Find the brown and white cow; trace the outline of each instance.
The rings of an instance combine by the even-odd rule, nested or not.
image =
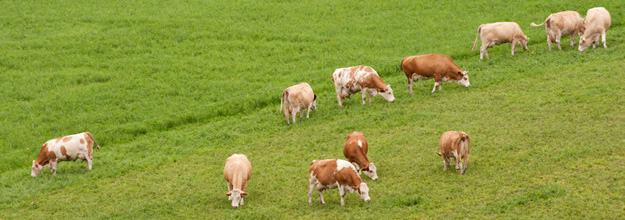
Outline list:
[[[289,126],[289,115],[292,115],[292,119],[294,124],[296,121],[296,114],[301,112],[300,118],[304,117],[303,116],[303,111],[301,111],[302,108],[307,109],[307,113],[306,118],[309,118],[309,114],[311,110],[316,110],[316,99],[317,97],[314,93],[310,85],[306,82],[302,82],[302,83],[289,87],[284,90],[282,94],[281,100],[280,113],[284,110],[287,123]]]
[[[354,165],[360,174],[360,170],[364,171],[365,175],[369,176],[373,180],[378,180],[377,169],[374,164],[368,160],[367,156],[368,148],[368,144],[364,134],[358,132],[354,132],[349,134],[343,150],[344,155],[348,160],[348,161]]]
[[[536,27],[543,25],[545,25],[545,31],[547,35],[547,40],[550,52],[551,50],[551,45],[554,41],[557,45],[559,50],[562,50],[560,45],[560,41],[561,37],[571,36],[571,47],[574,47],[575,41],[575,37],[583,33],[584,29],[584,20],[578,12],[574,11],[564,11],[562,12],[554,13],[550,15],[546,18],[544,22],[538,25],[532,22],[529,26]]]
[[[517,23],[513,22],[498,22],[496,23],[483,24],[478,27],[475,41],[472,50],[475,50],[478,41],[478,37],[481,38],[482,44],[480,51],[480,59],[483,59],[484,54],[489,59],[487,49],[495,45],[498,45],[506,43],[511,43],[511,51],[512,57],[516,50],[516,45],[521,45],[524,50],[527,50],[527,43],[530,39],[523,33],[520,27]]]
[[[246,192],[247,184],[250,178],[251,178],[252,168],[251,164],[246,155],[240,154],[234,154],[227,159],[223,172],[224,177],[227,182],[228,190],[227,196],[232,202],[231,204],[233,208],[237,208],[245,203],[243,197],[248,195]]]
[[[56,175],[57,165],[59,161],[74,161],[79,158],[87,161],[87,169],[92,170],[92,155],[93,145],[95,144],[96,148],[100,150],[100,146],[95,141],[91,133],[87,132],[71,135],[49,140],[44,143],[36,160],[33,160],[31,171],[31,176],[35,177],[42,171],[44,167],[50,167],[52,175]]]
[[[356,169],[350,162],[339,159],[327,159],[325,160],[313,160],[310,165],[309,172],[309,206],[312,206],[312,198],[314,189],[318,190],[320,199],[322,204],[325,204],[322,193],[326,189],[332,189],[338,187],[341,200],[341,205],[345,205],[344,196],[348,193],[358,192],[360,198],[367,202],[371,200],[368,194],[369,190],[367,183],[362,181],[359,175],[357,174]]]
[[[437,152],[438,155],[441,156],[444,162],[444,167],[443,171],[446,171],[448,165],[450,164],[451,158],[454,158],[456,170],[460,169],[462,174],[466,172],[470,150],[470,138],[465,132],[457,131],[446,131],[442,136],[440,142],[440,148],[441,152]],[[463,158],[464,166],[461,161]]]
[[[596,7],[588,10],[584,23],[585,30],[583,34],[580,38],[578,49],[580,51],[582,51],[589,47],[592,42],[593,46],[593,50],[597,45],[600,37],[604,48],[607,48],[606,41],[606,32],[611,25],[611,18],[609,12],[605,8],[601,7]]]
[[[384,83],[384,82],[373,68],[366,66],[353,66],[355,67],[339,68],[334,71],[332,79],[334,83],[339,106],[342,106],[342,100],[349,97],[352,94],[362,91],[362,103],[364,106],[367,94],[369,94],[369,103],[371,103],[372,96],[380,95],[389,102],[394,102],[395,100],[391,86]]]
[[[438,86],[440,91],[442,88],[442,82],[448,82],[455,81],[459,84],[469,88],[470,85],[468,71],[462,71],[453,61],[449,56],[438,54],[430,54],[426,55],[420,55],[405,57],[401,62],[401,67],[408,79],[409,93],[413,95],[413,82],[420,80],[425,80],[433,78],[436,80],[432,92],[433,94]]]

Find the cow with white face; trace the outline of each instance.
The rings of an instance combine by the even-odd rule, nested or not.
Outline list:
[[[345,205],[344,198],[347,193],[352,193],[356,192],[359,194],[360,198],[367,202],[371,200],[368,194],[369,190],[367,183],[362,181],[359,175],[357,174],[356,169],[350,162],[338,159],[328,159],[326,160],[313,160],[310,165],[309,172],[309,206],[312,206],[312,197],[315,189],[319,192],[319,196],[322,204],[325,204],[322,193],[325,189],[333,189],[338,187],[342,206]]]
[[[87,170],[92,170],[92,154],[93,146],[94,144],[98,150],[100,147],[95,141],[91,133],[87,132],[82,133],[51,139],[44,143],[36,160],[34,160],[31,169],[31,176],[35,177],[42,171],[44,167],[49,167],[53,175],[55,175],[57,170],[57,164],[61,161],[74,161],[78,159],[87,160]]]
[[[303,116],[303,109],[307,109],[306,118],[309,118],[310,110],[316,110],[316,99],[317,97],[314,93],[310,85],[305,82],[301,83],[287,88],[283,91],[281,101],[280,112],[281,114],[284,109],[287,125],[290,125],[289,120],[289,115],[292,115],[292,119],[294,124],[296,121],[296,114],[301,112],[300,117],[301,119]]]
[[[440,91],[442,89],[442,82],[450,82],[455,81],[459,84],[466,87],[470,86],[468,71],[461,70],[453,61],[449,56],[438,54],[429,54],[425,55],[419,55],[407,57],[404,58],[401,63],[401,67],[403,71],[408,79],[409,93],[413,95],[413,82],[420,80],[425,80],[433,78],[436,80],[432,92],[433,94],[436,90],[437,85]]]
[[[376,165],[368,160],[367,156],[368,148],[368,144],[364,134],[358,132],[354,132],[349,134],[343,150],[344,155],[356,168],[360,174],[361,170],[368,176],[373,180],[377,180],[378,178]]]
[[[551,50],[551,45],[554,41],[557,45],[559,50],[562,50],[560,45],[560,41],[561,37],[571,36],[571,41],[570,46],[573,47],[575,43],[575,37],[579,35],[584,32],[584,20],[578,12],[574,11],[564,11],[562,12],[554,13],[547,17],[543,23],[537,25],[533,22],[529,25],[535,28],[544,24],[545,26],[545,31],[547,35],[547,39],[549,50]]]
[[[603,48],[607,48],[606,41],[606,32],[611,25],[611,18],[609,12],[605,8],[601,7],[598,7],[587,10],[587,15],[584,21],[585,30],[580,40],[578,48],[579,51],[582,51],[589,47],[591,43],[594,49],[600,38],[603,44]]]
[[[246,155],[240,154],[234,154],[227,159],[223,172],[224,177],[227,182],[228,189],[228,193],[226,193],[228,199],[232,201],[231,204],[233,208],[238,208],[239,206],[244,204],[244,197],[248,195],[246,192],[247,184],[251,176],[252,168],[251,164]]]
[[[527,43],[530,39],[523,33],[520,27],[517,23],[513,22],[498,22],[496,23],[483,24],[478,27],[475,41],[472,50],[475,50],[478,41],[478,37],[481,38],[482,45],[480,48],[480,60],[483,59],[484,54],[488,58],[489,58],[487,49],[495,45],[498,45],[506,43],[511,43],[511,53],[512,57],[516,51],[516,46],[521,45],[524,50],[527,50]]]
[[[334,71],[332,79],[334,83],[339,106],[342,106],[342,100],[348,98],[353,94],[362,91],[362,104],[364,105],[368,93],[369,95],[369,103],[371,103],[372,96],[380,95],[389,102],[394,102],[395,100],[391,86],[384,83],[384,82],[373,68],[366,66],[353,66],[355,67],[339,68]]]

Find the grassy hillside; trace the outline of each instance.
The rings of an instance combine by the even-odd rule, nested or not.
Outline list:
[[[246,219],[309,218],[472,218],[616,218],[625,214],[625,139],[621,133],[625,128],[625,52],[623,16],[624,1],[538,1],[508,2],[479,0],[430,2],[384,1],[351,2],[322,1],[0,1],[0,179],[0,219],[83,218],[114,219],[242,218]],[[353,194],[346,196],[346,206],[340,207],[338,190],[325,191],[326,205],[321,205],[315,192],[313,207],[307,207],[307,167],[312,159],[343,158],[342,149],[346,136],[353,131],[363,132],[369,140],[369,159],[377,164],[379,178],[376,182],[362,175],[369,184],[372,202],[365,203]],[[562,38],[563,51],[547,51],[545,28],[530,28],[529,22],[541,23],[550,13],[572,9],[585,16],[586,9],[604,5],[612,14],[612,26],[607,34],[607,47],[581,52],[568,46],[569,38]],[[60,162],[56,177],[47,168],[36,178],[30,178],[30,166],[45,140],[89,130],[103,149],[94,152],[94,170],[86,171],[86,162]],[[430,53],[449,54],[463,70],[468,70],[472,86],[468,89],[454,83],[444,83],[442,92],[430,93],[434,80],[416,82],[413,95],[408,94],[406,78],[399,68],[402,57]],[[369,64],[395,90],[396,103],[389,103],[376,96],[372,105],[361,106],[358,93],[338,107],[331,76],[334,68]],[[526,52],[521,49],[512,58],[509,43],[489,49],[490,60],[479,61],[479,51],[471,51],[478,25],[499,21],[516,21],[531,39]],[[304,80],[310,84],[318,96],[318,110],[288,128],[279,110],[281,90]],[[441,133],[448,130],[463,130],[473,138],[469,166],[465,176],[450,170],[443,172],[443,161],[435,153]],[[254,168],[243,208],[231,209],[222,172],[226,158],[235,152],[247,154]]]

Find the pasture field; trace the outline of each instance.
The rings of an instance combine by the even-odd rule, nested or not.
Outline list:
[[[313,219],[416,219],[466,218],[473,219],[618,219],[625,215],[625,60],[624,1],[585,0],[571,1],[504,1],[488,0],[466,1],[110,1],[25,1],[8,0],[0,2],[0,219]],[[321,205],[315,192],[313,207],[307,206],[308,167],[312,159],[343,158],[342,147],[349,132],[362,131],[370,142],[369,159],[377,165],[379,178],[376,182],[363,175],[369,184],[372,201],[366,204],[354,194],[346,195],[346,206],[340,207],[338,190],[325,191],[326,205]],[[584,16],[590,7],[605,6],[612,15],[612,26],[607,33],[607,49],[599,48],[580,52],[568,46],[569,38],[562,38],[563,51],[548,51],[544,27],[530,28],[530,22],[542,23],[550,13],[572,9]],[[93,170],[86,171],[86,162],[60,162],[56,177],[47,168],[36,178],[30,178],[30,166],[45,140],[89,130],[103,149],[94,152]],[[445,83],[442,90],[432,94],[433,80],[416,82],[413,95],[408,95],[406,78],[399,68],[402,57],[430,53],[449,54],[463,70],[468,70],[472,87],[465,88],[455,83]],[[335,68],[369,64],[393,89],[397,102],[388,103],[378,96],[371,105],[360,105],[360,94],[355,94],[339,108],[330,76]],[[478,25],[500,21],[516,21],[530,39],[528,49],[511,56],[509,43],[489,49],[490,59],[479,61],[479,51],[471,51]],[[288,128],[279,112],[281,90],[302,81],[309,82],[318,96],[318,110]],[[226,157],[234,153],[247,154],[254,168],[243,207],[231,209],[222,172]],[[472,138],[469,166],[464,176],[451,169],[444,173],[442,159],[435,154],[441,133],[448,130],[466,131]]]

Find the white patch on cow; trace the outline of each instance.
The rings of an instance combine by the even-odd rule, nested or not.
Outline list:
[[[357,145],[361,148],[362,148],[362,142],[359,140],[358,139]]]
[[[355,167],[349,162],[344,160],[338,159],[337,162],[337,172],[344,168],[350,168],[354,170],[355,171],[357,171]]]
[[[468,87],[470,86],[469,78],[468,73],[468,71],[464,71],[462,75],[463,78],[462,79],[457,81],[457,83],[463,86]]]

